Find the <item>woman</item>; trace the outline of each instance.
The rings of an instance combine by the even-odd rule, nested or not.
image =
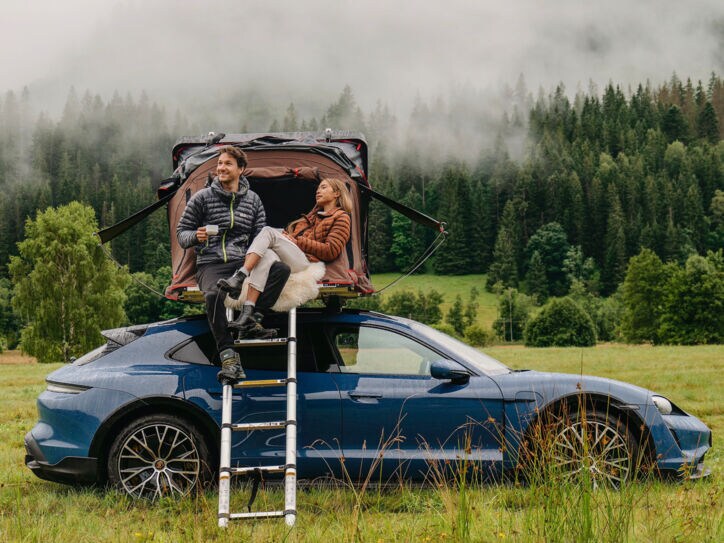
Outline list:
[[[292,274],[302,271],[315,261],[330,262],[337,258],[344,249],[350,236],[350,215],[352,207],[348,190],[344,182],[335,178],[325,178],[320,183],[316,191],[314,208],[303,217],[289,224],[285,230],[264,227],[251,244],[246,254],[243,267],[236,271],[230,278],[219,280],[218,285],[220,289],[236,295],[240,292],[244,281],[248,279],[249,283],[248,291],[240,316],[234,321],[230,322],[229,326],[242,331],[241,338],[254,324],[254,307],[261,293],[264,289],[270,268],[273,263],[280,260],[290,266]]]

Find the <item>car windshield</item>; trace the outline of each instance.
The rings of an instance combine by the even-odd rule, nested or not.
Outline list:
[[[480,351],[446,334],[435,329],[417,322],[407,321],[414,330],[429,337],[442,346],[451,353],[454,353],[465,361],[470,363],[483,372],[488,375],[506,374],[511,372],[512,370],[499,361]]]

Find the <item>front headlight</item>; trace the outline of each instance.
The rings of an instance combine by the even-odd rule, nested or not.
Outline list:
[[[671,402],[667,399],[661,396],[652,396],[652,400],[654,404],[662,415],[670,415],[673,410]]]
[[[91,387],[79,385],[74,385],[49,381],[46,381],[47,385],[46,391],[51,392],[65,394],[79,394],[89,389]]]

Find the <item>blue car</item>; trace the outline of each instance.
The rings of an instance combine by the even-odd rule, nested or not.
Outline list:
[[[301,479],[328,477],[345,479],[406,480],[426,481],[439,466],[455,466],[463,458],[478,465],[480,474],[492,479],[515,475],[543,449],[534,445],[542,436],[549,445],[545,462],[555,464],[565,476],[585,473],[614,487],[643,470],[684,478],[706,476],[703,460],[713,441],[708,426],[656,393],[611,379],[515,370],[434,329],[414,321],[362,310],[302,309],[298,314],[298,472]],[[38,397],[39,423],[25,436],[26,464],[40,478],[70,484],[108,482],[131,496],[150,499],[167,495],[184,495],[214,479],[219,453],[222,390],[216,378],[218,367],[211,363],[215,347],[204,316],[105,331],[106,344],[47,376],[47,389]],[[279,465],[285,458],[284,430],[233,434],[232,466]],[[285,419],[285,394],[282,387],[234,390],[234,423],[261,422]],[[249,379],[277,379],[286,377],[286,346],[239,349]],[[285,332],[285,314],[269,323]]]

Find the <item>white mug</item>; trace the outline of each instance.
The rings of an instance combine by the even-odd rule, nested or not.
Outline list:
[[[207,235],[212,236],[218,235],[219,231],[219,229],[218,225],[215,225],[211,224],[205,226]]]

